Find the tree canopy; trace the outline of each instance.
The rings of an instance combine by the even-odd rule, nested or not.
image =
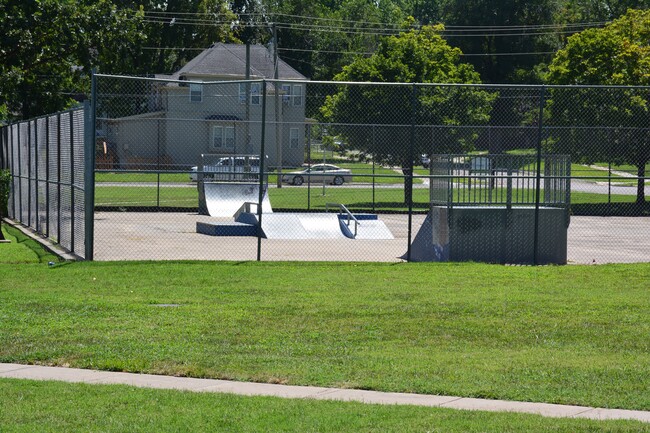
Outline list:
[[[58,111],[75,103],[75,98],[88,88],[90,68],[104,61],[112,64],[120,62],[125,50],[142,37],[139,27],[139,12],[132,10],[118,10],[110,1],[104,0],[85,2],[53,0],[30,1],[0,0],[0,20],[4,27],[0,39],[0,106],[4,106],[9,113],[16,113],[25,118]]]
[[[372,154],[375,160],[409,169],[413,161],[413,156],[423,153],[444,153],[471,150],[476,138],[475,134],[456,127],[462,125],[482,125],[488,121],[492,102],[496,96],[479,88],[456,86],[403,86],[393,85],[354,84],[340,86],[337,93],[328,97],[321,110],[322,119],[332,124],[331,131],[343,137],[352,148]],[[413,30],[383,39],[377,51],[371,57],[359,57],[334,78],[339,81],[386,83],[480,83],[480,77],[471,65],[461,62],[459,49],[450,47],[439,34],[441,26],[427,26],[420,30]],[[411,125],[418,125],[417,131]]]
[[[555,149],[570,149],[572,156],[583,162],[606,161],[631,164],[637,168],[638,178],[637,203],[644,203],[644,181],[646,166],[650,160],[650,96],[647,89],[631,88],[606,88],[576,88],[569,92],[563,88],[552,89],[552,100],[550,104],[551,122],[556,125],[599,126],[598,128],[576,128],[571,134],[556,132],[556,138],[552,142]],[[568,85],[650,86],[650,10],[629,10],[626,15],[599,29],[589,29],[570,37],[565,48],[559,51],[551,63],[547,77],[548,83]]]
[[[473,65],[483,83],[537,83],[553,52],[563,45],[566,36],[581,29],[620,17],[628,7],[643,9],[650,7],[650,0],[375,0],[316,0],[308,2],[297,0],[169,0],[162,2],[151,0],[44,0],[34,1],[0,0],[0,20],[4,25],[0,37],[0,119],[27,117],[66,108],[88,91],[88,69],[97,66],[102,73],[133,75],[169,74],[176,71],[202,50],[217,42],[252,42],[270,45],[275,25],[280,57],[309,78],[316,80],[330,80],[359,55],[368,56],[377,50],[385,36],[442,22],[447,27],[439,34],[451,46],[461,48],[463,60]]]

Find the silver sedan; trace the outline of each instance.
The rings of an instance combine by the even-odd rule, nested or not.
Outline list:
[[[311,182],[327,182],[336,185],[341,185],[345,182],[352,182],[352,175],[350,169],[345,169],[329,164],[317,164],[303,170],[290,172],[283,175],[282,180],[283,182],[295,185],[301,185],[308,180]]]

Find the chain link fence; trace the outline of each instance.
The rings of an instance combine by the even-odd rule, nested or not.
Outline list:
[[[2,166],[10,169],[12,176],[11,192],[8,205],[8,217],[16,221],[58,244],[65,249],[81,258],[85,257],[85,183],[84,114],[83,109],[76,109],[9,125],[2,128],[0,135],[0,147],[2,151]]]
[[[626,261],[650,261],[650,212],[647,170],[650,158],[650,88],[349,83],[264,80],[218,82],[178,81],[97,75],[95,95],[94,260],[141,259],[389,261],[485,261],[499,263],[596,263]]]

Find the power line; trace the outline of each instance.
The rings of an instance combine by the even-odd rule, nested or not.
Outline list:
[[[307,49],[285,48],[278,48],[279,51],[294,52],[310,52],[314,53],[337,54],[367,55],[371,55],[375,53],[371,52],[365,52],[343,51],[329,50]],[[461,56],[465,57],[484,56],[512,56],[535,55],[544,55],[555,54],[555,51],[546,51],[542,52],[525,52],[503,53],[461,53]]]
[[[477,31],[493,30],[498,31],[549,29],[583,28],[604,26],[610,21],[598,21],[596,22],[585,22],[558,24],[554,23],[550,24],[532,24],[510,25],[445,25],[445,29],[450,30]],[[392,23],[352,20],[348,20],[333,18],[277,13],[278,12],[261,13],[257,13],[248,13],[236,14],[240,16],[263,17],[263,18],[276,17],[294,18],[302,20],[309,20],[335,23],[360,24],[366,24],[374,26],[373,29],[380,29],[403,30],[418,29],[422,25],[415,25],[401,28],[398,24]],[[145,11],[145,15],[150,14],[168,16],[172,17],[177,15],[214,16],[214,13],[182,12],[160,11]],[[273,21],[277,24],[296,24],[291,22]]]
[[[279,47],[278,50],[284,52],[299,52],[321,54],[338,54],[361,55],[371,55],[375,52],[364,52],[354,51],[332,50],[309,49],[289,48],[285,48]],[[503,53],[461,53],[461,56],[465,57],[494,56],[514,56],[537,55],[551,55],[556,53],[553,51],[544,51],[540,52],[525,52]],[[168,47],[142,47],[143,50],[155,50],[190,51],[203,51],[209,48]],[[304,62],[304,60],[283,56],[283,59],[289,59]]]
[[[366,55],[371,55],[375,53],[371,52],[362,52],[344,51],[330,50],[310,49],[286,48],[278,47],[278,51],[295,52],[312,52],[330,54],[343,54]]]
[[[163,50],[182,51],[204,51],[208,48],[200,48],[180,47],[141,47],[141,49],[146,50]]]
[[[342,33],[381,36],[388,36],[400,33],[398,30],[361,28],[335,28],[324,26],[297,24],[281,25],[276,25],[277,29],[314,31],[330,33]],[[438,33],[442,37],[523,37],[568,34],[573,34],[577,30],[564,30],[542,31],[507,33],[477,33],[468,34],[464,32],[443,30]]]
[[[379,28],[361,27],[357,28],[347,27],[335,27],[319,25],[294,23],[275,23],[277,29],[300,31],[332,33],[344,33],[350,35],[375,36],[388,36],[397,35],[405,31],[405,29],[393,28]],[[473,37],[528,37],[539,36],[572,34],[578,32],[581,27],[569,28],[558,26],[553,27],[548,27],[546,31],[541,29],[532,31],[527,27],[518,32],[512,30],[508,33],[501,33],[497,31],[492,32],[474,33],[467,33],[470,31],[452,30],[443,30],[437,33],[442,37],[464,38]],[[211,27],[218,25],[249,27],[268,29],[273,24],[261,23],[237,23],[236,21],[182,20],[143,19],[145,23],[168,25],[170,26],[177,25],[207,26]]]

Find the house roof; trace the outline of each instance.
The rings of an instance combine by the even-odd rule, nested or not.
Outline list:
[[[216,43],[188,62],[185,66],[171,76],[176,79],[189,75],[222,77],[227,76],[237,79],[244,79],[246,70],[246,45],[232,44]],[[250,56],[251,78],[274,78],[274,61],[272,53],[265,47],[261,45],[250,45]],[[305,79],[305,77],[281,59],[278,59],[278,79]]]

